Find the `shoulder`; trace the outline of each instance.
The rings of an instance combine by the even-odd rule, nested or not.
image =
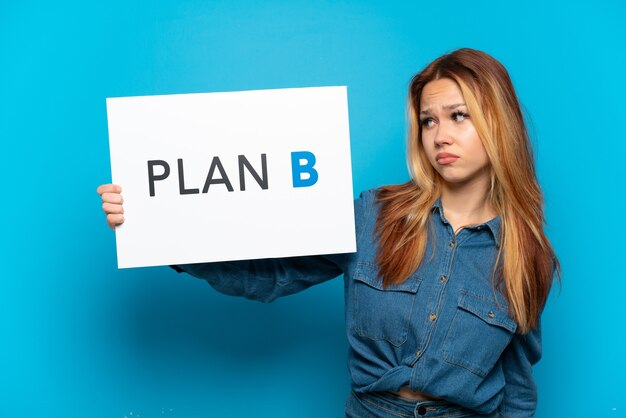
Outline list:
[[[378,187],[364,190],[361,192],[356,200],[372,206],[377,206],[385,202],[389,202],[393,204],[408,201],[415,201],[416,199],[421,193],[415,186],[412,181],[408,181],[408,182],[397,184],[382,185]]]
[[[366,208],[372,208],[377,212],[384,205],[392,205],[389,207],[397,208],[410,206],[419,200],[422,193],[411,180],[404,183],[383,185],[378,187],[368,189],[361,191],[357,199],[355,200],[355,204],[362,205]]]
[[[364,202],[370,203],[374,203],[378,195],[379,189],[381,188],[372,188],[370,189],[362,190],[356,200],[360,200]]]
[[[375,225],[376,219],[378,215],[378,206],[376,202],[377,198],[378,188],[372,188],[370,189],[362,190],[354,201],[354,211],[357,239],[358,240],[366,234],[370,234]],[[365,231],[371,231],[368,233]]]
[[[372,188],[361,191],[358,196],[354,201],[355,207],[355,212],[363,215],[364,216],[370,216],[378,213],[379,207],[378,199],[380,188]]]

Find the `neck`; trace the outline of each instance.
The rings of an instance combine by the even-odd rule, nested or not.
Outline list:
[[[489,189],[489,179],[487,175],[481,178],[470,180],[465,183],[455,184],[442,182],[441,202],[447,219],[457,225],[468,225],[482,223],[494,218],[497,214],[487,198]]]

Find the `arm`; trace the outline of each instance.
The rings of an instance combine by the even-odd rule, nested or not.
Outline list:
[[[342,260],[351,254],[335,254],[328,255],[280,258],[249,260],[194,264],[171,266],[179,272],[185,272],[195,277],[206,280],[213,288],[222,293],[233,296],[240,296],[253,300],[269,303],[279,297],[299,292],[313,285],[318,284],[333,278],[343,273]]]
[[[205,280],[220,292],[231,295],[241,296],[266,302],[270,302],[278,297],[298,292],[318,283],[328,280],[344,272],[354,253],[256,260],[190,264],[171,267],[179,273],[186,272]],[[96,189],[103,202],[102,210],[106,213],[108,225],[113,229],[124,223],[122,189],[118,184],[103,184]],[[355,202],[355,226],[357,238],[357,244],[367,218],[370,206],[369,202],[375,192],[367,191],[362,193]]]
[[[510,418],[534,417],[537,404],[537,387],[532,374],[532,365],[536,364],[541,358],[541,318],[538,318],[537,328],[523,335],[515,334],[512,340],[503,353],[502,361],[505,380],[505,393],[502,405],[503,417]]]
[[[216,290],[227,295],[240,296],[250,299],[268,303],[279,297],[299,292],[309,287],[331,279],[345,272],[348,265],[354,253],[279,258],[222,262],[202,263],[172,266],[176,271],[188,273],[195,277],[206,280]],[[367,206],[364,191],[354,203],[355,211],[355,226],[357,238],[357,244],[367,216]]]

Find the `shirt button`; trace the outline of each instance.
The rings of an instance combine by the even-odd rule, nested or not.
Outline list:
[[[424,407],[423,405],[419,407],[417,412],[418,412],[419,415],[424,415],[426,414],[426,410],[425,405]]]
[[[430,319],[431,321],[435,321],[437,319],[437,315],[435,313],[431,313],[430,315]]]
[[[449,248],[454,248],[455,246],[455,242],[453,241],[451,241],[449,245],[451,247]]]
[[[440,279],[441,283],[445,283],[445,282],[447,279],[448,278],[444,275],[442,275],[441,277],[440,275]]]
[[[494,318],[494,316],[495,316],[493,311],[489,311],[488,315],[490,318]]]

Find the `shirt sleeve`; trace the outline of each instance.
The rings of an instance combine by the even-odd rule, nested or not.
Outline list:
[[[504,416],[508,418],[522,418],[534,417],[537,404],[537,387],[532,372],[532,365],[536,364],[541,358],[541,318],[539,318],[536,328],[525,334],[515,334],[512,340],[503,353],[503,369],[505,380],[505,391],[502,407]]]
[[[248,299],[269,303],[280,297],[296,293],[316,284],[321,283],[338,276],[346,271],[348,265],[355,253],[341,253],[337,254],[263,259],[219,262],[203,263],[170,266],[178,272],[185,272],[195,277],[206,280],[213,288],[224,294],[244,297]],[[354,203],[357,246],[367,215],[368,205],[365,201],[369,191],[361,193]]]

